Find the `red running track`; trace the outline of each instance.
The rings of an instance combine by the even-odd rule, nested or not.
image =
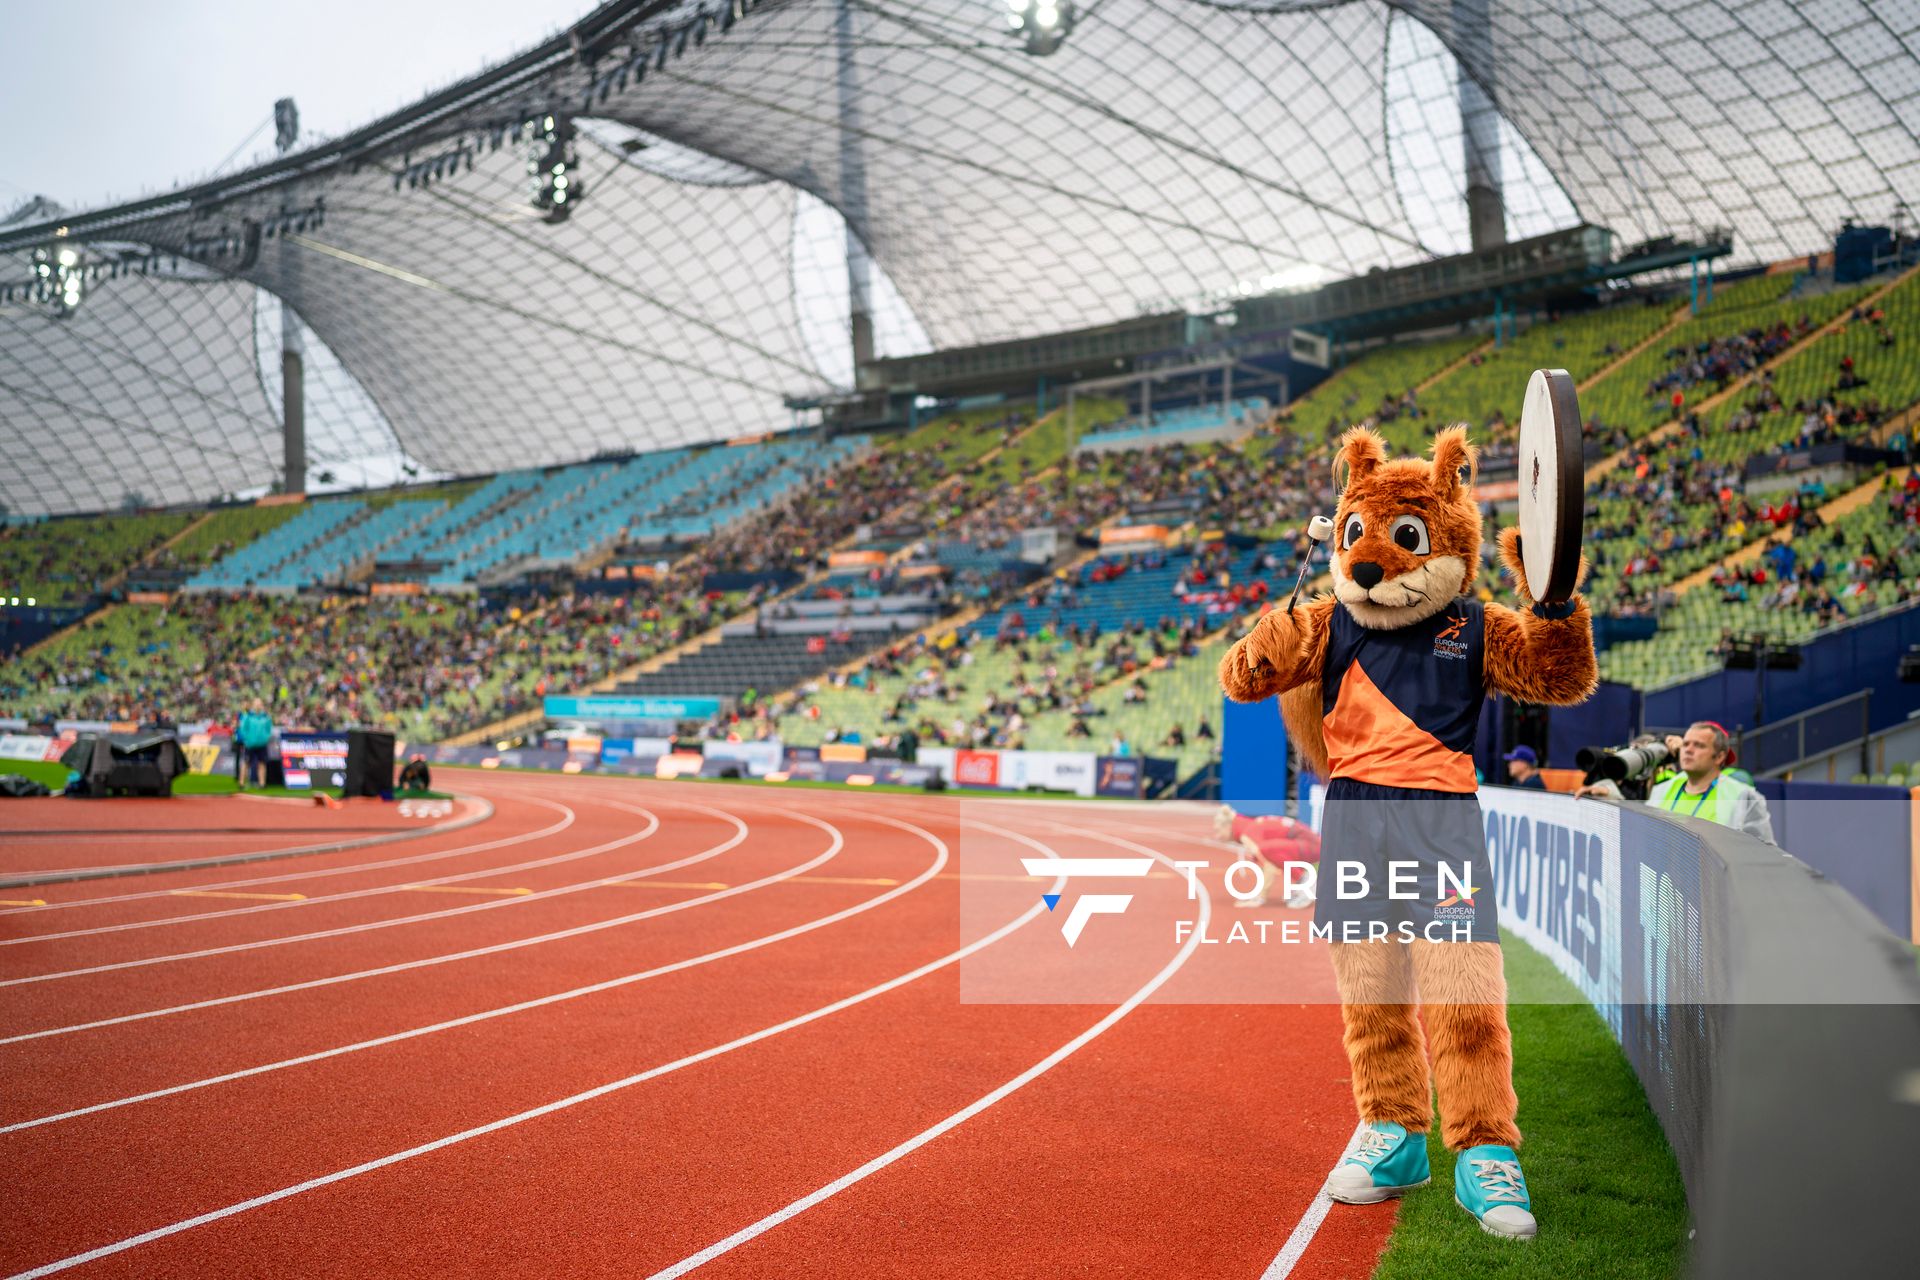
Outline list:
[[[1021,877],[978,872],[1034,855],[1208,857],[1207,816],[1189,808],[990,802],[560,776],[462,774],[462,786],[494,804],[493,818],[462,831],[267,863],[38,887],[47,907],[5,909],[0,929],[0,1165],[9,1172],[0,1272],[118,1275],[992,1275],[1262,1276],[1293,1238],[1298,1278],[1367,1275],[1391,1229],[1393,1207],[1314,1209],[1320,1183],[1353,1131],[1336,1008],[1323,1003],[1200,1003],[1218,966],[1248,963],[1246,948],[1179,946],[1134,915],[1090,924],[1130,944],[1109,955],[1114,998],[1074,1005],[963,1001],[962,978],[996,956],[1066,958],[1058,923]],[[1165,867],[1135,890],[1164,902],[1185,898],[1185,883]],[[87,806],[138,823],[156,801]],[[1204,908],[1223,926],[1231,913],[1215,879]]]

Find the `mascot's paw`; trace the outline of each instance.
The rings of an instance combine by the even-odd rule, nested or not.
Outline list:
[[[1505,569],[1522,599],[1530,603],[1537,600],[1530,588],[1524,567],[1521,534],[1518,526],[1509,526],[1501,531],[1498,543],[1498,553],[1501,564]],[[1573,591],[1578,592],[1587,579],[1590,567],[1589,563],[1583,553],[1580,559]]]
[[[1515,589],[1524,600],[1530,601],[1534,599],[1525,573],[1522,555],[1521,533],[1517,526],[1510,526],[1500,531],[1498,543],[1498,555],[1501,563],[1514,585]]]
[[[1243,640],[1231,647],[1221,660],[1218,670],[1218,680],[1226,696],[1238,702],[1256,702],[1270,695],[1276,678],[1275,673],[1269,668],[1262,666],[1247,641]]]
[[[1516,1239],[1529,1239],[1535,1236],[1538,1227],[1531,1211],[1530,1198],[1516,1154],[1510,1146],[1480,1145],[1461,1151],[1457,1157],[1454,1177],[1456,1202],[1476,1218],[1482,1229],[1492,1235]]]
[[[1277,670],[1289,670],[1296,664],[1301,640],[1301,633],[1289,610],[1276,608],[1268,611],[1258,621],[1248,637],[1248,646],[1260,661]]]
[[[1371,1204],[1402,1195],[1431,1181],[1424,1134],[1411,1134],[1399,1123],[1375,1121],[1363,1128],[1359,1145],[1349,1152],[1329,1175],[1325,1187],[1328,1197],[1343,1204]]]

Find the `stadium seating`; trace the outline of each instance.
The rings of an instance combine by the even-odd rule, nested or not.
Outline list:
[[[289,592],[304,584],[292,575],[290,567],[318,551],[320,543],[364,518],[367,508],[361,500],[337,499],[306,503],[298,514],[239,550],[224,557],[187,581],[188,591],[278,590]]]
[[[0,715],[183,722],[230,720],[254,696],[265,700],[281,723],[334,727],[361,724],[391,729],[404,738],[436,740],[536,706],[542,693],[585,686],[699,632],[738,606],[734,598],[659,601],[645,596],[533,596],[513,605],[470,599],[251,597],[206,594],[179,597],[168,607],[129,606],[96,615],[76,631],[0,666]]]
[[[625,459],[498,475],[453,502],[414,500],[396,502],[376,511],[338,499],[311,504],[311,510],[191,579],[189,588],[207,590],[289,590],[332,581],[372,560],[438,565],[425,580],[432,587],[467,587],[529,569],[564,566],[620,543],[668,543],[705,538],[718,528],[776,502],[790,489],[858,456],[868,443],[864,436],[823,441],[781,439],[737,447],[663,451]]]
[[[804,747],[857,736],[866,743],[881,743],[912,727],[929,743],[1108,752],[1120,737],[1132,754],[1174,757],[1185,776],[1215,756],[1220,728],[1221,700],[1215,672],[1226,641],[1199,646],[1193,654],[1181,657],[1177,632],[1162,637],[1170,656],[1153,658],[1145,632],[1088,646],[1057,638],[999,645],[982,636],[965,643],[928,647],[909,644],[891,672],[873,664],[843,680],[811,682],[774,717],[773,728],[783,741]],[[1121,638],[1139,654],[1137,666],[1109,659]],[[1177,747],[1168,742],[1177,724],[1183,740]],[[1056,696],[1065,706],[1049,706]]]
[[[1364,421],[1375,421],[1400,448],[1409,437],[1428,435],[1442,422],[1426,411],[1413,389],[1487,342],[1478,335],[1460,335],[1415,343],[1394,343],[1366,352],[1340,368],[1289,405],[1283,412],[1310,438],[1329,439],[1348,426]]]
[[[1821,583],[1801,581],[1788,584],[1784,594],[1777,573],[1766,559],[1751,567],[1766,574],[1763,582],[1700,586],[1680,597],[1660,615],[1660,631],[1651,639],[1613,646],[1601,655],[1602,676],[1642,687],[1659,687],[1715,670],[1722,664],[1718,648],[1729,636],[1760,634],[1787,645],[1801,643],[1844,618],[1906,602],[1913,597],[1920,537],[1903,510],[1892,510],[1885,500],[1875,500],[1820,529],[1793,539],[1797,573],[1824,561]],[[1881,577],[1889,555],[1895,562],[1895,577]]]
[[[41,605],[68,605],[84,600],[115,574],[121,573],[189,524],[193,515],[169,513],[145,515],[108,515],[6,525],[0,529],[0,594],[34,599]]]
[[[1131,418],[1084,433],[1078,443],[1079,448],[1094,445],[1109,447],[1124,443],[1128,447],[1149,447],[1165,439],[1228,427],[1250,427],[1266,419],[1271,407],[1263,396],[1233,400],[1229,406],[1209,402],[1154,411],[1150,419]]]
[[[1802,282],[1788,272],[1751,277],[1720,288],[1698,316],[1692,317],[1581,395],[1582,413],[1609,428],[1620,427],[1636,438],[1676,417],[1670,398],[1677,391],[1693,406],[1724,388],[1716,369],[1726,373],[1728,382],[1738,374],[1739,365],[1705,360],[1716,343],[1785,326],[1794,331],[1816,328],[1844,312],[1871,289],[1867,286],[1837,288]]]
[[[622,683],[615,692],[627,695],[702,696],[753,701],[859,657],[874,646],[876,637],[865,634],[842,639],[819,634],[733,634],[678,658],[658,670]]]
[[[1084,565],[1065,581],[1056,579],[1040,590],[1027,593],[967,625],[969,633],[983,636],[1059,634],[1068,630],[1113,632],[1130,624],[1157,626],[1164,620],[1215,619],[1215,625],[1257,601],[1272,585],[1263,585],[1253,601],[1241,603],[1263,548],[1228,555],[1203,575],[1192,553],[1111,558]],[[1243,594],[1230,601],[1227,597],[1237,583]],[[1115,574],[1104,580],[1094,578],[1101,571]]]
[[[1877,322],[1863,316],[1781,363],[1769,380],[1773,395],[1759,407],[1757,389],[1730,399],[1704,414],[1702,440],[1705,456],[1711,460],[1739,460],[1772,449],[1827,439],[1861,438],[1880,417],[1920,400],[1920,364],[1913,356],[1920,339],[1920,274],[1898,284],[1876,305],[1884,318]],[[1840,388],[1842,359],[1851,359],[1855,386]],[[1839,423],[1834,411],[1864,411],[1856,424]]]
[[[1465,422],[1475,429],[1473,439],[1484,442],[1490,438],[1485,429],[1494,421],[1517,425],[1528,376],[1537,368],[1566,368],[1578,382],[1592,377],[1674,317],[1674,304],[1633,301],[1534,323],[1512,338],[1476,354],[1468,364],[1452,371],[1420,395],[1421,408],[1433,424]]]
[[[252,542],[300,513],[301,505],[283,503],[268,505],[247,505],[216,509],[156,558],[156,562],[168,568],[181,569],[197,568]]]

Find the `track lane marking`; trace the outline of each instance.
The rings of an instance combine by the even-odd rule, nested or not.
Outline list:
[[[1262,1274],[1261,1280],[1286,1280],[1304,1255],[1328,1214],[1333,1202],[1326,1193],[1324,1181],[1273,1260]],[[1166,828],[1155,833],[1160,838],[1173,838],[1186,843],[1238,851],[1238,846],[1231,842]],[[1359,1122],[1342,1152],[1350,1152],[1358,1145],[1364,1122]],[[1168,810],[1157,810],[1156,816],[1165,815]]]
[[[233,889],[411,865],[533,841],[565,830],[576,822],[577,812],[563,804],[525,796],[526,801],[563,813],[561,821],[538,830],[449,849],[361,864],[278,874],[195,886],[204,889]],[[0,946],[52,940],[225,917],[276,908],[270,907],[251,907],[145,921],[138,921],[59,932],[0,938]],[[78,899],[46,904],[50,910],[168,897],[172,891],[161,889],[99,898]],[[333,901],[345,895],[324,895],[312,901]]]
[[[848,1173],[675,1264],[652,1274],[647,1280],[673,1280],[729,1252],[884,1169],[969,1120],[1046,1073],[1127,1016],[1172,977],[1196,951],[1211,919],[1211,893],[1198,882],[1198,924],[1175,954],[1149,981],[1091,1026],[1023,1072],[963,1108]],[[1173,860],[1159,852],[1114,835],[1054,822],[1046,824],[1074,834],[1086,835],[1133,849],[1174,868]],[[1015,833],[977,821],[974,825],[1012,837]],[[1063,874],[1053,882],[1056,892],[1066,879]]]
[[[33,1119],[0,1126],[0,1134],[11,1133],[340,1056],[628,986],[762,948],[856,916],[902,896],[931,881],[950,858],[950,848],[938,836],[915,825],[875,814],[861,816],[906,830],[929,841],[935,849],[935,860],[925,871],[885,893],[802,924],[690,958],[576,988],[374,1038]]]
[[[310,901],[304,894],[276,894],[220,891],[208,890],[172,890],[169,896],[227,899],[263,900],[283,902],[300,901]]]
[[[1035,902],[1013,920],[970,944],[904,974],[785,1021],[606,1084],[457,1133],[217,1209],[18,1273],[10,1280],[29,1280],[57,1273],[210,1223],[384,1168],[561,1111],[713,1059],[866,1002],[948,966],[988,946],[1028,923],[1043,911],[1043,903]]]
[[[501,888],[420,884],[399,886],[399,891],[502,896],[528,896],[533,894],[534,890],[525,887]]]
[[[754,890],[824,863],[839,850],[836,843],[825,853],[784,873],[716,892],[635,913],[526,938],[348,973],[219,997],[83,1023],[0,1037],[3,1045],[148,1020],[154,1018],[306,990],[489,955],[582,935],[671,913]],[[699,853],[651,870],[670,870],[710,858],[739,845],[749,833],[749,825],[733,818],[739,829],[730,839]],[[528,898],[504,899],[436,914],[442,916],[535,900],[536,895]],[[795,812],[790,816],[831,831],[832,825]]]
[[[1323,1182],[1301,1219],[1295,1226],[1279,1252],[1262,1275],[1261,1280],[1284,1280],[1298,1263],[1330,1210],[1332,1202]],[[1344,1152],[1351,1152],[1358,1144],[1366,1123],[1359,1122],[1343,1151],[1343,1159],[1335,1161],[1335,1167],[1344,1162]]]
[[[585,890],[603,882],[601,877],[514,898],[294,934],[66,970],[0,979],[0,990],[4,988],[209,957],[340,936],[422,922]],[[648,825],[642,831],[596,845],[502,868],[491,868],[423,882],[412,886],[389,885],[308,900],[311,904],[363,898],[462,879],[581,859],[644,841],[656,833],[660,825],[657,816],[646,810],[632,809],[648,817]],[[273,903],[271,908],[301,904]]]

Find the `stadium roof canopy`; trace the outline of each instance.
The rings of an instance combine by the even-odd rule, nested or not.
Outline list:
[[[256,290],[289,303],[415,459],[468,473],[721,438],[779,424],[782,394],[830,390],[802,332],[794,225],[802,191],[839,209],[937,346],[969,344],[1125,318],[1152,300],[1359,272],[1465,248],[1456,81],[1463,72],[1497,103],[1506,140],[1508,223],[1517,236],[1584,219],[1628,240],[1731,225],[1740,259],[1772,259],[1823,248],[1846,216],[1883,220],[1920,190],[1920,0],[1264,0],[1082,0],[1074,29],[1051,57],[1028,56],[1008,28],[1003,0],[706,0],[671,5],[624,0],[597,9],[568,33],[362,129],[240,174],[116,208],[1,226],[0,411],[0,498],[13,512],[100,509],[136,490],[147,501],[182,501],[271,482],[281,459]],[[530,205],[524,124],[550,115],[579,121],[576,213],[550,224]],[[60,249],[74,250],[84,297],[61,317]],[[33,295],[34,247],[51,253],[52,302]]]

